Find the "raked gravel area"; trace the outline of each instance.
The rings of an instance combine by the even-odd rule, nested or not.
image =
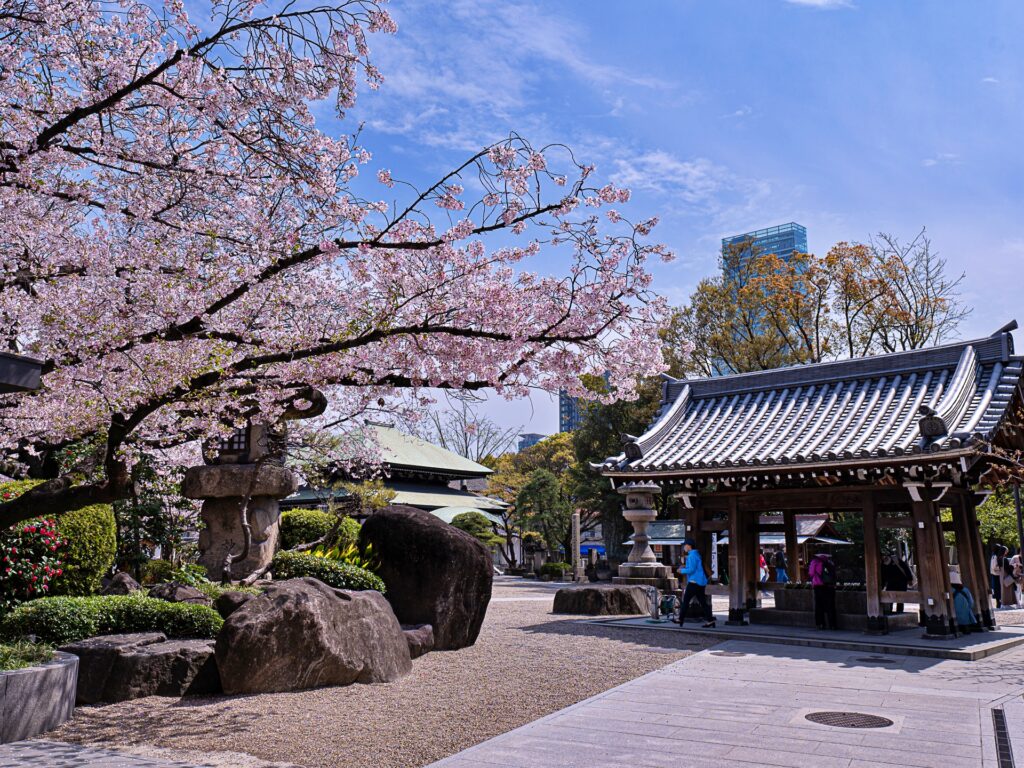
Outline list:
[[[78,708],[72,721],[46,738],[127,749],[135,753],[199,764],[261,768],[270,765],[296,765],[308,768],[411,768],[432,762],[676,661],[715,642],[714,637],[604,628],[550,613],[555,585],[498,578],[480,639],[474,647],[452,652],[434,652],[415,661],[412,673],[396,683],[329,688],[289,694],[178,699],[154,697],[107,706]]]

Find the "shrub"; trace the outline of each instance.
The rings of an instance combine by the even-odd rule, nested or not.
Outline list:
[[[476,510],[457,514],[451,521],[451,525],[472,535],[486,546],[491,547],[504,541],[504,539],[496,534],[492,522],[480,512]]]
[[[193,637],[210,638],[216,635],[224,622],[218,613],[207,606],[185,603],[173,603],[134,594],[85,597],[46,597],[23,604],[0,620],[0,637],[12,640],[33,636],[41,641],[59,645],[97,635],[136,632],[159,631],[170,637]]]
[[[280,525],[281,545],[282,549],[291,549],[297,546],[315,541],[324,536],[330,531],[336,519],[333,515],[319,510],[307,509],[296,509],[283,512],[281,516]]]
[[[44,663],[53,659],[54,655],[52,646],[41,643],[33,643],[25,641],[19,641],[8,645],[0,644],[0,671],[7,671],[29,667]]]
[[[115,517],[111,505],[91,505],[57,517],[57,530],[68,542],[64,557],[64,574],[54,582],[53,594],[78,596],[91,595],[99,590],[103,576],[108,572],[116,557],[117,551],[117,529]]]
[[[142,567],[141,572],[143,584],[148,585],[167,582],[173,580],[176,567],[171,561],[160,559],[153,559],[146,562]]]
[[[281,546],[282,550],[289,550],[301,545],[313,542],[327,535],[338,521],[337,517],[331,513],[309,509],[296,509],[282,513],[280,522]],[[341,519],[336,539],[324,543],[329,547],[338,546],[341,550],[355,544],[359,536],[360,524],[354,519],[347,516]]]
[[[313,577],[335,588],[355,590],[374,590],[384,593],[386,589],[382,579],[369,571],[353,565],[306,553],[281,551],[275,555],[271,567],[275,578],[286,579],[304,577]]]
[[[95,593],[99,589],[102,578],[114,561],[117,551],[116,537],[117,525],[111,505],[100,504],[90,506],[61,515],[56,520],[56,531],[68,543],[62,551],[63,571],[59,578],[55,578],[49,590],[51,594],[72,595],[87,595]],[[37,480],[22,480],[0,484],[0,498],[8,500],[19,496],[43,481]]]
[[[62,575],[62,555],[67,543],[56,531],[54,521],[47,519],[20,523],[0,533],[0,615],[12,609],[21,602],[49,594],[53,580]]]
[[[563,571],[571,570],[572,566],[568,563],[562,562],[551,562],[540,565],[540,574],[555,577],[561,577]]]

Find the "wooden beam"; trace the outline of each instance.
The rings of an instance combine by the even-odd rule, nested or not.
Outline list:
[[[900,517],[880,517],[877,517],[877,529],[912,529],[914,526],[912,516]]]
[[[729,518],[729,549],[728,553],[729,597],[730,601],[728,623],[733,624],[744,625],[748,623],[746,611],[745,586],[745,560],[743,556],[745,540],[745,532],[735,497],[731,497],[730,501]]]
[[[789,567],[789,572],[790,579],[796,582],[803,581],[801,566],[801,561],[795,517],[795,513],[790,510],[785,510],[783,516],[784,520],[785,540],[785,552]]]
[[[863,495],[862,504],[864,544],[865,578],[867,605],[867,631],[871,634],[888,634],[887,618],[882,611],[880,581],[881,575],[880,552],[877,524],[877,515],[873,495],[869,492]]]
[[[997,627],[993,605],[993,601],[989,589],[989,573],[988,562],[981,536],[976,511],[975,496],[969,491],[964,491],[957,494],[961,502],[965,520],[965,529],[970,541],[977,575],[976,579],[980,584],[978,593],[974,593],[975,601],[983,626],[993,629]]]
[[[951,614],[949,602],[944,586],[945,580],[941,571],[944,567],[944,559],[939,549],[939,538],[941,534],[936,507],[928,498],[921,501],[912,501],[917,571],[921,601],[920,605],[927,636],[944,638],[949,637],[952,632],[950,624]]]

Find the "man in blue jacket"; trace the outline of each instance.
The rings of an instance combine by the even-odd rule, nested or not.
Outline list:
[[[687,579],[681,606],[678,624],[683,627],[691,602],[695,597],[702,610],[705,622],[702,626],[706,628],[714,628],[717,624],[712,612],[711,604],[706,594],[707,579],[700,554],[697,550],[695,541],[688,537],[683,544],[685,559],[678,572]]]

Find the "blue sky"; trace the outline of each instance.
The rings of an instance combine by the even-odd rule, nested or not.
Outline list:
[[[372,39],[373,53],[387,80],[379,92],[363,91],[351,118],[367,123],[362,141],[374,154],[374,164],[412,181],[430,182],[486,143],[516,130],[537,143],[565,141],[602,176],[633,188],[630,217],[661,216],[656,232],[679,256],[674,263],[654,265],[656,290],[681,304],[701,277],[715,271],[720,237],[792,220],[807,226],[810,250],[822,253],[838,240],[863,240],[882,230],[909,238],[926,225],[934,248],[949,260],[951,271],[966,272],[964,297],[976,310],[962,330],[964,337],[986,335],[1017,314],[1024,323],[1024,210],[1024,59],[1019,42],[1024,23],[1024,2],[893,2],[889,0],[729,0],[624,4],[602,0],[554,3],[495,0],[392,3],[400,33]],[[529,402],[488,404],[487,412],[501,423],[545,433],[557,430],[557,410],[551,399],[540,393]],[[531,266],[545,272],[543,258]]]

